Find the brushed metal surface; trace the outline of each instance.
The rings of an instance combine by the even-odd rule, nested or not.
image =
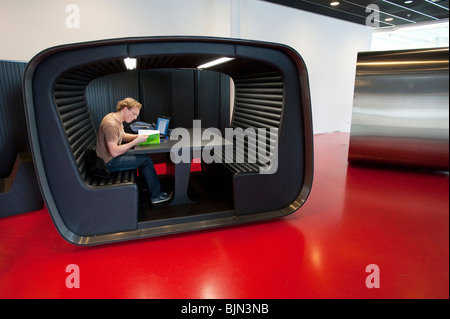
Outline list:
[[[356,74],[353,110],[348,158],[350,162],[364,162],[390,164],[413,167],[427,168],[449,171],[449,53],[448,48],[375,52],[365,52],[358,55]]]

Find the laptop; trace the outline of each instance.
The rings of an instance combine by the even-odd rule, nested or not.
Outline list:
[[[169,128],[170,118],[166,117],[158,117],[157,119],[156,128],[160,133],[160,137],[164,137],[168,135],[169,133]]]

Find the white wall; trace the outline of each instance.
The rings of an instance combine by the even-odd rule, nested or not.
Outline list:
[[[229,36],[230,26],[230,9],[229,0],[188,0],[66,0],[0,0],[0,44],[0,59],[28,60],[42,50],[52,46],[69,43],[112,38],[141,36],[186,35]],[[70,4],[76,4],[79,8],[80,28],[68,28],[65,22],[72,12],[66,13],[66,7]]]
[[[350,131],[357,52],[370,50],[372,29],[366,27],[316,14],[289,8],[260,1],[243,1],[241,37],[283,43],[295,48],[305,61],[309,74],[314,132],[319,133],[337,131]]]
[[[350,126],[357,52],[370,50],[372,30],[364,26],[257,0],[67,0],[0,0],[0,59],[28,61],[39,52],[49,47],[62,44],[111,38],[139,36],[163,36],[178,35],[236,37],[275,42],[286,44],[297,50],[305,61],[309,72],[314,126],[314,133],[350,130]],[[65,12],[68,4],[75,4],[79,7],[80,28],[67,28],[66,21],[73,12]]]
[[[424,48],[430,48],[449,47],[449,21],[437,21],[435,22],[420,23],[402,26],[392,29],[381,29],[373,31],[371,51],[400,50]]]

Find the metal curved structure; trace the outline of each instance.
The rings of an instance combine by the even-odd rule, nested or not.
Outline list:
[[[422,168],[449,171],[449,52],[447,47],[440,49],[428,49],[376,52],[365,52],[358,55],[349,152],[349,162],[386,164],[398,166]]]
[[[28,127],[33,157],[40,186],[46,205],[59,232],[67,241],[77,245],[91,245],[264,220],[288,215],[299,209],[307,198],[312,184],[313,168],[313,152],[311,111],[307,71],[303,61],[295,50],[280,44],[230,39],[195,37],[175,37],[167,38],[152,37],[115,39],[59,46],[41,52],[28,63],[24,77],[24,91]],[[230,57],[234,60],[210,69],[230,76],[236,84],[236,96],[231,128],[274,128],[278,129],[276,169],[269,174],[260,174],[257,164],[253,167],[247,163],[230,165],[234,209],[230,211],[196,215],[192,218],[174,218],[151,224],[140,222],[138,216],[139,191],[132,174],[124,174],[109,180],[95,180],[89,175],[84,162],[84,149],[95,142],[95,131],[85,97],[87,85],[96,78],[114,73],[127,72],[123,60],[128,57],[137,58],[137,69],[178,68],[193,68],[223,56]]]

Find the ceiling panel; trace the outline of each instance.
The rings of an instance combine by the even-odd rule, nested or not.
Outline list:
[[[341,0],[337,6],[330,6],[331,0],[261,0],[287,6],[294,8],[316,13],[335,18],[360,24],[366,25],[369,15],[380,17],[377,21],[369,20],[371,26],[378,27],[389,27],[410,24],[448,20],[449,16],[449,0],[415,0],[411,1],[401,0],[362,0],[358,1],[354,0]],[[374,5],[379,11],[366,11],[369,5]]]

